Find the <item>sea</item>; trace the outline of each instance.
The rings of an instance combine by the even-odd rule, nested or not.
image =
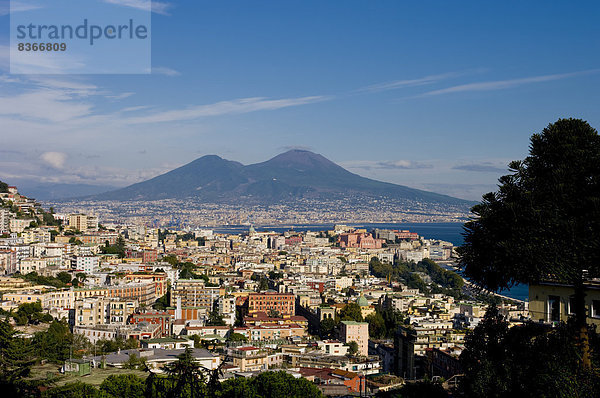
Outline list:
[[[359,228],[364,228],[368,230],[376,229],[407,230],[418,233],[421,236],[427,239],[435,239],[449,242],[456,246],[461,246],[464,242],[463,231],[463,223],[367,223],[365,224],[344,224]],[[256,231],[272,231],[280,233],[292,230],[301,232],[308,231],[323,231],[333,229],[333,224],[297,224],[295,225],[254,226]],[[528,301],[528,285],[522,284],[514,286],[510,289],[498,292],[505,296],[519,300]],[[232,225],[212,228],[215,232],[222,233],[240,233],[248,231],[249,225]]]

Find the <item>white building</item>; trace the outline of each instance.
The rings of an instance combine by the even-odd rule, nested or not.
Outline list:
[[[77,256],[76,265],[76,270],[83,270],[83,272],[91,274],[97,270],[99,266],[99,257],[93,256]]]

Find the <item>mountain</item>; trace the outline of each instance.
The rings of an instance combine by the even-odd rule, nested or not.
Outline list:
[[[264,162],[245,166],[240,163],[223,159],[215,155],[204,156],[176,169],[151,179],[120,189],[88,197],[92,200],[147,200],[195,198],[201,201],[219,203],[274,203],[298,199],[341,199],[350,197],[364,199],[380,197],[450,205],[470,205],[470,202],[448,196],[366,178],[350,172],[319,154],[304,150],[290,150]]]

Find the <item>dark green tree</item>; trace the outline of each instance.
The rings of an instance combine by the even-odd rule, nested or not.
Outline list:
[[[484,195],[482,203],[473,207],[474,219],[465,225],[465,244],[460,249],[460,262],[467,276],[484,288],[494,291],[508,288],[519,283],[536,284],[543,280],[552,280],[574,286],[574,308],[583,365],[590,367],[590,359],[584,282],[589,278],[600,276],[600,172],[600,136],[587,122],[575,119],[561,119],[531,137],[529,156],[523,160],[510,163],[510,174],[501,177],[498,191]]]
[[[320,323],[320,325],[319,334],[322,339],[327,339],[334,338],[335,336],[335,329],[337,325],[337,323],[335,319],[331,318],[324,318]]]
[[[21,396],[25,395],[24,389],[26,386],[22,385],[23,378],[29,376],[32,365],[35,363],[35,357],[34,348],[25,339],[16,337],[15,332],[11,325],[3,320],[0,324],[0,386],[3,396]]]
[[[188,347],[183,353],[178,356],[178,360],[172,363],[165,365],[164,369],[167,374],[172,380],[172,388],[168,396],[179,397],[187,397],[192,398],[199,397],[203,397],[206,391],[206,383],[205,376],[198,363],[194,358],[192,354],[193,350]]]
[[[362,314],[360,306],[356,303],[352,302],[343,307],[340,313],[340,320],[345,321],[353,321],[362,322],[363,320]]]
[[[44,392],[42,395],[43,398],[100,398],[101,396],[100,392],[93,386],[88,384],[83,383],[78,381],[74,383],[69,383],[62,386],[52,388]]]
[[[230,333],[227,339],[227,341],[231,341],[234,342],[236,341],[247,342],[248,340],[246,336],[240,333]]]
[[[59,272],[57,275],[57,279],[58,279],[65,284],[71,283],[72,279],[70,274],[67,272],[62,271],[64,272]]]
[[[221,315],[219,314],[218,309],[214,308],[213,310],[209,312],[208,317],[206,324],[208,326],[225,326],[226,324]]]
[[[359,349],[358,343],[354,341],[350,341],[348,344],[349,348],[348,350],[348,354],[349,356],[353,356],[357,354]]]
[[[369,314],[364,320],[369,323],[369,336],[376,339],[380,339],[386,337],[387,332],[385,321],[381,313],[376,311],[376,312]]]
[[[580,357],[580,351],[572,337],[575,323],[562,324],[554,328],[534,323],[509,328],[507,323],[499,313],[496,307],[492,306],[488,310],[484,318],[475,329],[467,334],[465,341],[465,349],[459,357],[465,376],[461,384],[461,392],[467,397],[591,397],[595,397],[600,389],[600,375],[597,369],[591,369],[583,366]],[[599,338],[595,331],[591,331],[589,336],[593,349],[593,363],[598,361]]]
[[[33,340],[33,344],[39,356],[44,359],[59,363],[70,357],[71,353],[76,353],[77,347],[73,347],[74,340],[67,323],[63,321],[54,320],[50,325],[47,331],[40,332],[36,333]]]
[[[255,377],[249,378],[231,378],[221,384],[221,391],[215,396],[225,398],[287,398],[291,397],[298,398],[318,398],[323,396],[318,388],[311,382],[303,378],[296,378],[286,372],[280,371],[278,372],[264,372]]]
[[[143,379],[133,374],[124,374],[120,375],[111,375],[104,380],[100,386],[100,391],[108,396],[118,398],[143,398],[145,395],[145,384]]]

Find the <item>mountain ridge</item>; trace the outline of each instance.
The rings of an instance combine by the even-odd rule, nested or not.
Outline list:
[[[230,203],[256,202],[275,203],[298,199],[326,199],[350,197],[381,197],[453,205],[470,205],[472,202],[450,196],[371,179],[352,173],[321,155],[306,150],[292,149],[263,162],[246,165],[214,155],[206,155],[175,169],[150,179],[119,189],[86,197],[89,200],[147,201],[165,199],[176,199],[195,198],[203,202]]]

